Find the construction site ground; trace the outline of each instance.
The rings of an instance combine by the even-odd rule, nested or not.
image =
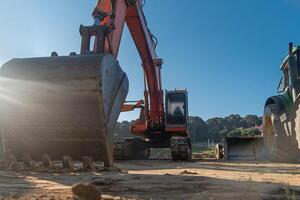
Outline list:
[[[268,199],[272,200],[283,199],[300,199],[300,164],[289,164],[251,161],[219,161],[212,159],[197,159],[187,162],[175,162],[166,159],[162,160],[128,161],[116,162],[115,166],[120,170],[91,172],[14,172],[0,171],[0,199],[74,199],[71,189],[73,184],[80,183],[93,183],[101,194],[102,199],[213,199],[220,199],[224,200],[239,199]]]

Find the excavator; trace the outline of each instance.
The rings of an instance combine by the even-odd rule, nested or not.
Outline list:
[[[121,111],[129,111],[140,108],[140,117],[131,125],[131,133],[144,138],[148,148],[170,148],[173,160],[188,160],[191,156],[191,144],[188,134],[188,106],[186,90],[162,91],[161,71],[163,60],[156,55],[157,40],[149,30],[143,10],[143,0],[99,0],[92,14],[94,21],[92,26],[80,26],[81,42],[81,50],[79,54],[73,52],[68,56],[60,56],[54,51],[50,57],[12,59],[3,65],[0,70],[0,160],[12,155],[18,160],[22,160],[25,153],[35,160],[39,160],[45,153],[54,160],[60,160],[65,154],[79,161],[83,157],[92,158],[96,161],[102,161],[107,168],[113,165],[113,132]],[[129,82],[126,74],[121,68],[117,59],[123,31],[126,23],[141,59],[144,76],[144,99],[132,104],[126,101],[129,86]]]

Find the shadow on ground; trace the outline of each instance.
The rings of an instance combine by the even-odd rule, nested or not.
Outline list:
[[[265,200],[294,199],[300,199],[300,187],[294,187],[268,182],[258,182],[251,180],[233,180],[218,178],[206,177],[190,173],[188,169],[196,166],[200,169],[210,168],[210,166],[215,165],[216,170],[236,170],[255,171],[255,169],[251,170],[247,169],[252,167],[253,163],[217,163],[212,162],[198,163],[190,162],[174,163],[170,161],[136,161],[135,165],[134,161],[121,163],[116,164],[124,167],[123,169],[128,170],[136,168],[134,174],[125,172],[71,173],[35,173],[31,172],[17,173],[11,172],[0,173],[0,184],[6,188],[0,187],[0,197],[7,197],[12,194],[20,199],[28,199],[32,196],[42,199],[50,199],[49,197],[57,199],[62,199],[71,198],[70,187],[74,184],[79,182],[90,183],[94,184],[101,193],[103,198],[141,199],[220,199],[224,200],[239,199],[261,199]],[[181,166],[183,170],[178,174],[171,173],[159,174],[146,174],[140,173],[144,170],[155,169],[177,169]],[[234,169],[227,169],[228,165],[234,165]],[[273,166],[272,170],[278,171],[282,170]]]

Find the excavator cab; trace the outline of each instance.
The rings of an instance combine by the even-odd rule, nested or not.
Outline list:
[[[188,136],[187,130],[188,124],[188,94],[186,90],[180,90],[176,89],[171,91],[165,91],[165,130],[160,137],[149,135],[145,136],[145,138],[139,137],[131,137],[122,139],[114,142],[114,158],[117,160],[126,160],[147,159],[150,157],[155,158],[156,155],[151,156],[153,149],[162,148],[170,148],[173,161],[174,160],[186,160],[190,159],[191,155],[191,145],[190,140]]]
[[[187,91],[185,90],[176,90],[174,91],[166,91],[166,95],[165,99],[166,103],[166,126],[168,130],[168,128],[177,127],[187,127],[188,119]]]
[[[166,91],[165,98],[166,110],[165,123],[166,131],[170,136],[170,143],[171,155],[173,160],[187,160],[191,159],[191,144],[190,139],[188,133],[188,94],[187,90],[180,90],[176,89],[173,91]]]

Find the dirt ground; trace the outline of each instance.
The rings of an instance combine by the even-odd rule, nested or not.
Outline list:
[[[122,171],[112,171],[77,173],[55,173],[19,172],[6,172],[0,171],[0,199],[73,199],[71,188],[72,185],[79,182],[94,184],[101,193],[102,199],[212,199],[210,200],[219,199],[225,200],[238,199],[262,199],[266,200],[287,199],[300,199],[300,164],[292,164],[270,163],[247,161],[240,162],[234,161],[196,160],[188,162],[175,162],[168,160],[150,160],[146,161],[117,162],[115,165]]]

